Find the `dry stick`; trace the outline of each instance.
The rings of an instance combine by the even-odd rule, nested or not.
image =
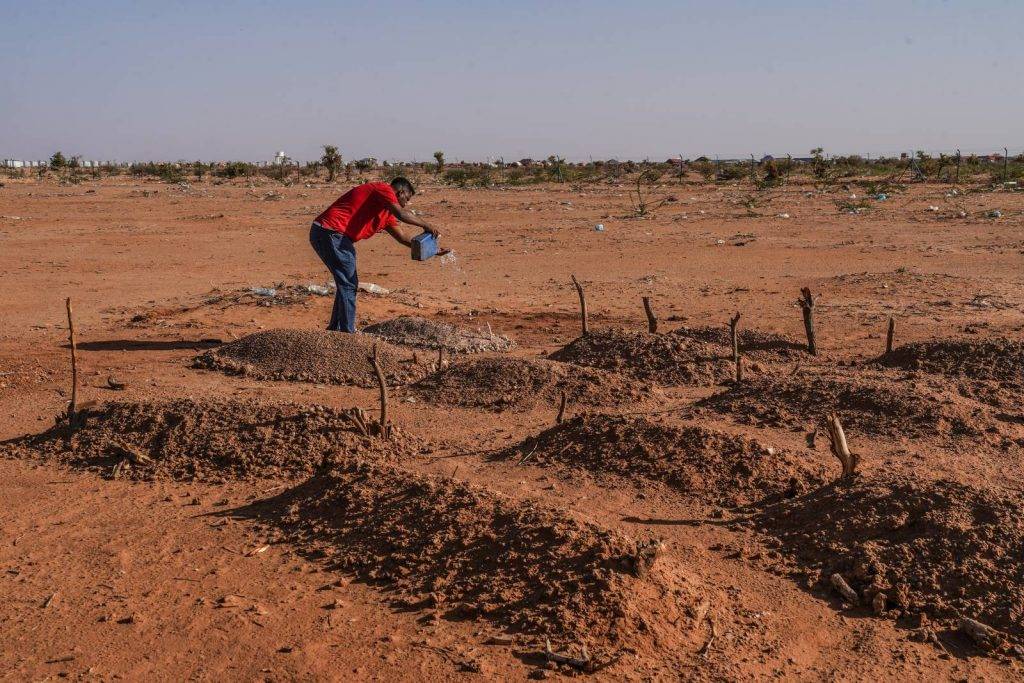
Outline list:
[[[886,345],[886,355],[891,354],[893,350],[895,327],[895,321],[893,316],[889,317]]]
[[[801,298],[797,301],[802,310],[808,346],[808,352],[812,355],[817,355],[817,351],[814,325],[813,310],[815,305],[815,301],[809,288],[805,287],[801,289]]]
[[[71,397],[67,412],[69,425],[73,425],[75,421],[77,409],[77,392],[78,384],[77,361],[77,351],[71,299],[69,296],[66,300],[66,305],[68,321],[70,346],[71,350],[72,382]]]
[[[571,277],[572,281],[576,288],[579,298],[581,313],[581,322],[582,332],[581,336],[586,336],[588,333],[588,323],[587,306],[584,291],[574,274]]]
[[[380,436],[387,439],[388,413],[388,397],[386,384],[384,374],[379,362],[378,349],[378,345],[374,343],[373,350],[373,354],[371,358],[372,363],[379,384],[380,396],[380,409],[379,428]]]
[[[827,419],[827,425],[829,434],[831,451],[842,462],[842,470],[841,479],[845,479],[855,475],[857,466],[859,461],[859,456],[852,454],[848,446],[844,431],[837,415],[832,413]]]
[[[735,367],[735,380],[737,384],[742,383],[743,371],[743,367],[742,360],[739,354],[738,332],[737,329],[741,314],[738,312],[729,320],[733,362]]]
[[[439,371],[443,368],[444,352],[444,347],[439,345],[438,351],[437,366],[437,370]]]
[[[582,647],[582,657],[577,658],[557,653],[552,650],[549,638],[545,638],[545,658],[549,661],[561,664],[565,664],[584,671],[590,666],[591,661],[585,643]]]
[[[565,391],[562,391],[559,409],[556,418],[556,425],[563,423],[566,408],[567,400],[567,396]]]
[[[657,327],[658,323],[650,302],[650,298],[645,295],[642,299],[648,322],[648,326],[649,332],[653,334],[657,332]]]
[[[738,333],[737,330],[738,323],[741,317],[741,313],[737,312],[734,317],[730,318],[729,322],[732,350],[732,356],[734,363],[738,363],[739,355]]]

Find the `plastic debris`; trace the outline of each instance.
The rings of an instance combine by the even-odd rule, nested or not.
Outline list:
[[[307,291],[313,294],[321,296],[326,296],[332,293],[331,287],[319,285],[311,284],[306,287]]]
[[[786,219],[790,218],[790,214],[786,213],[781,213],[776,216],[779,218]]]
[[[888,199],[888,195],[884,193],[878,193],[874,198],[878,201],[885,201]]]
[[[997,209],[995,210],[991,210],[986,213],[986,217],[991,218],[998,218],[1002,217],[1002,212]]]
[[[358,290],[371,294],[378,295],[386,295],[390,293],[390,290],[373,283],[360,282],[358,285]]]
[[[594,230],[598,232],[605,232],[605,225],[600,223],[595,226]]]
[[[252,287],[250,290],[252,293],[258,296],[271,297],[275,297],[277,294],[277,289],[270,287]]]

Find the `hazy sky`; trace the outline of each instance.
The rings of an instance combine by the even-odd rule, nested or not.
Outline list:
[[[324,143],[337,144],[346,158],[427,159],[439,148],[451,159],[561,155],[571,159],[765,154],[802,154],[819,145],[834,153],[890,153],[913,149],[983,151],[1024,148],[1024,2],[1019,0],[843,2],[783,0],[697,2],[624,0],[614,2],[452,1],[416,2],[94,1],[0,0],[0,158],[46,158],[55,150],[101,159],[269,159],[278,148],[301,160],[315,158]]]

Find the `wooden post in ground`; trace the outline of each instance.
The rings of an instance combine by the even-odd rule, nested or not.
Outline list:
[[[437,366],[437,371],[441,371],[443,369],[444,353],[444,347],[440,345],[438,349]]]
[[[387,388],[384,374],[379,361],[378,345],[374,343],[371,360],[377,379],[379,385],[380,399],[380,414],[378,426],[379,434],[382,438],[389,438],[388,411],[388,399]]]
[[[895,327],[894,317],[890,316],[888,326],[886,344],[886,355],[891,354],[893,350]]]
[[[561,394],[560,403],[558,411],[556,418],[556,425],[560,424],[564,421],[565,412],[567,404],[567,395],[565,391],[562,391]]]
[[[574,274],[570,276],[577,291],[579,299],[581,315],[581,336],[586,336],[588,333],[588,321],[587,306],[584,291]]]
[[[960,173],[961,163],[962,157],[960,149],[957,149],[956,154],[956,167],[955,184],[958,184],[960,180]]]
[[[801,297],[798,302],[802,310],[805,329],[808,347],[808,352],[812,355],[817,355],[816,339],[814,323],[813,310],[815,306],[815,301],[808,286],[801,289]]]
[[[830,414],[827,419],[827,425],[830,441],[830,447],[833,454],[839,459],[842,464],[842,470],[841,479],[845,479],[856,475],[856,468],[859,462],[859,456],[852,454],[848,446],[845,434],[837,414]]]
[[[657,327],[658,323],[650,302],[650,298],[645,295],[642,299],[648,322],[648,331],[653,334],[657,332]]]
[[[67,313],[71,354],[72,379],[71,396],[67,411],[68,423],[73,426],[76,418],[77,406],[78,372],[77,374],[77,351],[71,299],[69,296],[66,300],[66,307]]]
[[[733,363],[737,363],[739,356],[738,333],[737,329],[738,323],[742,315],[738,312],[729,320]]]
[[[735,379],[737,384],[741,382],[743,374],[742,360],[739,354],[738,333],[738,323],[742,315],[738,311],[729,321],[732,353],[732,358],[735,368]]]

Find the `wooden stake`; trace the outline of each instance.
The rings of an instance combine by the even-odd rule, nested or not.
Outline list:
[[[850,451],[840,420],[836,414],[830,414],[827,419],[827,426],[829,434],[831,451],[842,462],[842,473],[840,478],[845,479],[856,475],[856,468],[859,463],[859,457]]]
[[[438,349],[437,366],[437,371],[443,370],[444,352],[444,347],[440,346]]]
[[[556,418],[556,425],[563,423],[567,402],[567,396],[565,391],[562,391],[559,409]]]
[[[736,356],[735,363],[735,380],[737,384],[741,383],[743,379],[743,358],[739,356]]]
[[[733,318],[729,320],[732,351],[732,356],[734,364],[739,362],[739,350],[737,326],[741,316],[738,311]]]
[[[808,346],[808,352],[812,355],[817,355],[813,310],[815,306],[815,300],[809,288],[805,287],[801,289],[801,297],[798,302],[802,310]]]
[[[841,574],[837,573],[833,573],[830,578],[830,582],[833,587],[846,601],[852,605],[858,605],[860,602],[858,594],[849,585]]]
[[[588,333],[588,323],[587,306],[584,291],[581,285],[575,277],[575,275],[571,275],[572,282],[575,286],[578,293],[581,313],[581,325],[582,331],[581,336],[586,336]]]
[[[73,425],[76,419],[77,405],[78,374],[77,371],[77,350],[71,298],[69,296],[66,300],[66,305],[71,353],[72,378],[71,397],[67,412],[69,425]]]
[[[388,415],[388,399],[387,388],[384,374],[380,365],[378,351],[378,345],[374,343],[371,361],[379,384],[380,400],[379,435],[384,438],[389,438]]]
[[[893,350],[895,328],[895,324],[894,317],[890,316],[888,324],[887,338],[886,343],[886,355],[891,354]]]
[[[657,328],[658,322],[652,308],[649,297],[645,296],[642,299],[648,322],[648,326],[649,332],[653,334],[657,332]]]

